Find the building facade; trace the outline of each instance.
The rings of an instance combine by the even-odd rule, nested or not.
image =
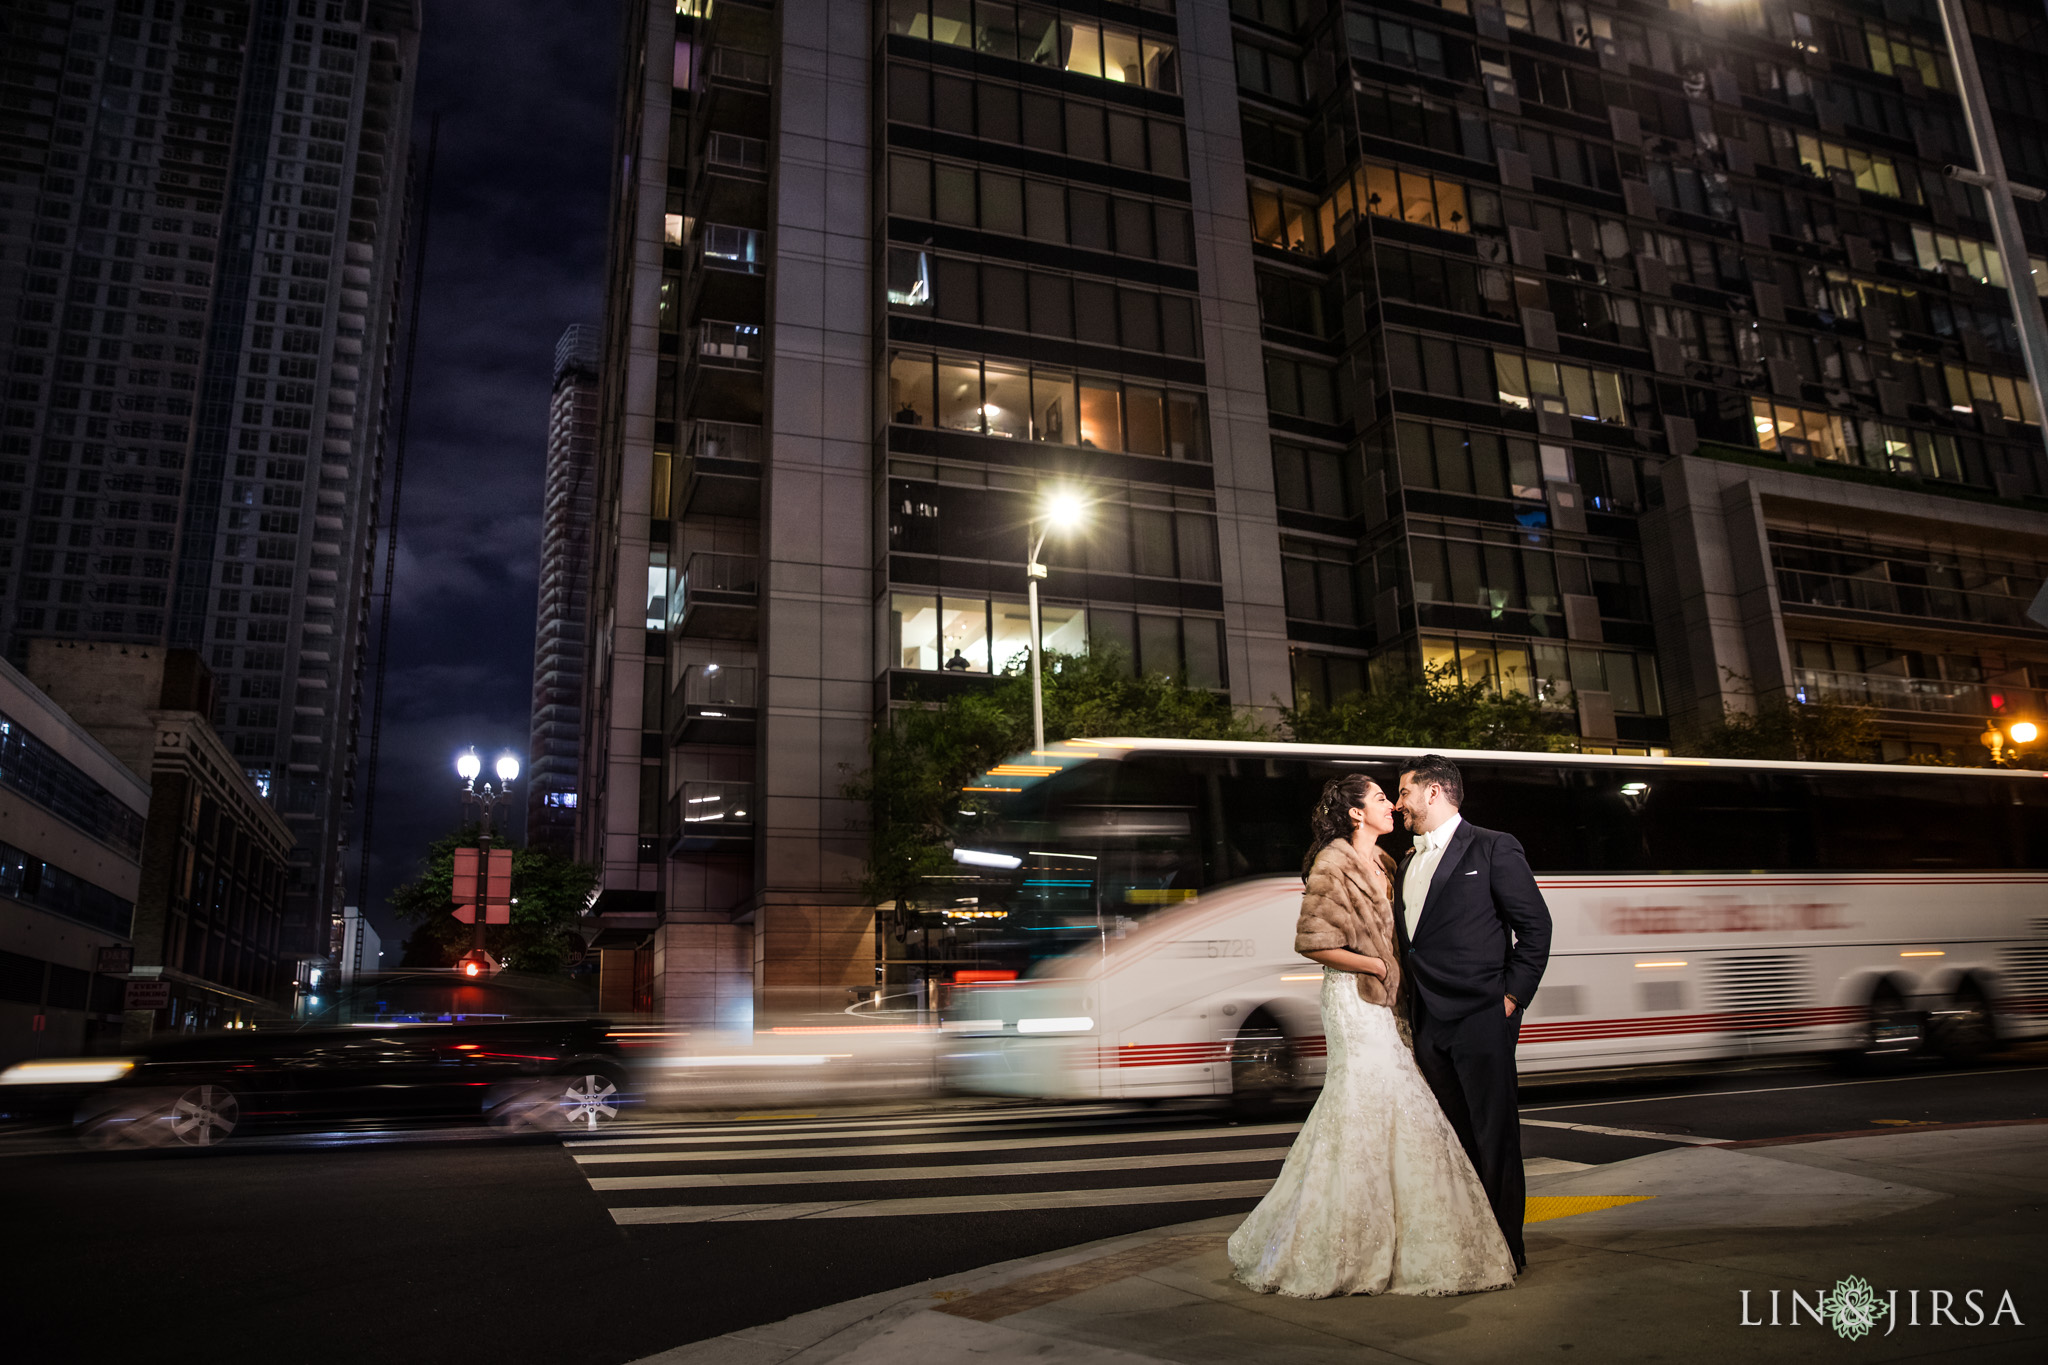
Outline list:
[[[321,950],[338,907],[342,841],[353,773],[369,564],[406,197],[408,134],[420,20],[413,0],[246,0],[205,6],[169,0],[14,5],[1,77],[10,113],[0,129],[0,364],[8,381],[0,431],[0,654],[21,663],[34,639],[61,639],[200,649],[221,683],[216,721],[238,764],[289,823],[294,835],[285,936],[295,952]]]
[[[998,672],[1025,648],[1025,527],[1048,490],[1076,490],[1092,505],[1088,528],[1047,551],[1047,647],[1105,648],[1266,716],[1432,668],[1544,702],[1588,752],[1663,752],[1771,691],[1875,706],[1886,757],[1984,758],[1974,732],[2041,707],[2048,633],[2023,614],[2048,568],[2048,460],[2020,337],[2048,283],[2048,217],[2021,203],[2028,261],[2000,257],[1985,196],[1941,171],[1973,159],[1938,13],[1927,0],[1806,6],[1155,0],[1039,6],[924,0],[868,5],[652,2],[628,23],[605,342],[578,849],[601,866],[600,943],[633,950],[647,1005],[687,1021],[839,1008],[876,984],[878,918],[856,895],[863,813],[841,794],[879,714]],[[1964,4],[2012,175],[2039,173],[2043,32],[2018,5]]]
[[[288,866],[295,842],[289,827],[242,768],[209,719],[217,708],[217,683],[196,650],[41,639],[32,642],[27,673],[33,683],[150,788],[130,940],[130,978],[165,985],[165,1003],[123,1011],[122,1040],[133,1045],[162,1030],[195,1031],[281,1018],[291,1011],[311,963],[325,956],[292,946],[286,932]]]
[[[120,1039],[124,987],[117,971],[124,971],[141,879],[144,833],[151,787],[11,664],[0,658],[0,1065],[35,1056],[61,1056],[105,1049]]]
[[[574,846],[587,623],[601,341],[600,328],[572,324],[557,342],[547,440],[527,797],[528,845],[568,853]]]

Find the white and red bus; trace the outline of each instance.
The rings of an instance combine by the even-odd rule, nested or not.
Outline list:
[[[1524,1072],[1589,1069],[1799,1052],[1911,1053],[1927,1047],[1961,1060],[2003,1041],[2048,1034],[2048,775],[2041,772],[1452,751],[1467,781],[1466,816],[1521,839],[1554,917],[1552,958],[1519,1037]],[[1226,742],[1093,739],[1066,743],[998,768],[975,784],[990,811],[956,848],[960,966],[1018,979],[954,990],[947,1025],[953,1078],[969,1090],[1048,1097],[1256,1096],[1317,1085],[1321,1070],[1320,967],[1291,951],[1310,808],[1328,776],[1361,770],[1392,791],[1407,750]]]

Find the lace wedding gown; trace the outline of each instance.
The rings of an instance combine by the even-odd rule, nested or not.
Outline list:
[[[1275,1185],[1229,1240],[1228,1252],[1240,1281],[1256,1291],[1308,1298],[1355,1294],[1450,1295],[1508,1287],[1516,1278],[1512,1259],[1473,1167],[1417,1066],[1390,1010],[1361,999],[1354,975],[1325,966],[1321,1009],[1329,1049],[1324,1089],[1293,1145]]]

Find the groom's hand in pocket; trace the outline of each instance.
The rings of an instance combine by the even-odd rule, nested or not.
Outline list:
[[[1512,996],[1503,996],[1504,1010],[1504,1017],[1511,1017],[1515,1013],[1517,1006],[1516,1002]]]

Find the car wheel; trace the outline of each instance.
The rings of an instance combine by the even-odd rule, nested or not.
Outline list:
[[[1229,1056],[1232,1110],[1243,1117],[1257,1117],[1270,1113],[1281,1104],[1296,1097],[1300,1088],[1301,1061],[1297,1047],[1271,1015],[1256,1010],[1231,1042]]]
[[[1997,1042],[1997,1027],[1994,1012],[1983,991],[1974,982],[1964,982],[1943,1008],[1932,1013],[1928,1021],[1929,1041],[1936,1051],[1950,1064],[1969,1065],[1994,1048]]]
[[[235,1132],[240,1120],[238,1099],[226,1086],[204,1083],[189,1088],[178,1094],[161,1116],[170,1142],[181,1146],[198,1147],[216,1146],[228,1140]]]
[[[620,1122],[625,1101],[620,1081],[605,1073],[588,1071],[562,1075],[520,1086],[493,1107],[492,1122],[496,1127],[513,1132],[601,1132]]]

